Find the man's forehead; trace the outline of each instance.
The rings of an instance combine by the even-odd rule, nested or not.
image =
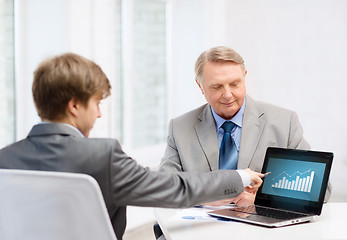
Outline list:
[[[212,62],[210,62],[204,66],[204,70],[202,73],[202,78],[207,75],[206,74],[210,75],[215,76],[221,75],[220,76],[228,74],[232,74],[245,76],[246,72],[247,71],[244,71],[241,65],[237,63],[231,62],[225,62],[221,63],[217,62],[218,63]]]

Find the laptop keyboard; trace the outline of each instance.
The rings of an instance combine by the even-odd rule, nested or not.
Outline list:
[[[232,208],[228,210],[233,211],[247,213],[251,214],[264,216],[282,220],[293,219],[303,217],[308,215],[288,211],[275,209],[266,207],[256,206],[244,206],[246,207],[242,207]]]

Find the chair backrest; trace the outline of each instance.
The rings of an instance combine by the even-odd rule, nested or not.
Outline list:
[[[83,174],[39,171],[23,170],[14,170],[0,169],[0,240],[17,240],[21,239],[28,240],[93,240],[97,239],[108,240],[114,240],[116,239],[99,186],[93,177]]]

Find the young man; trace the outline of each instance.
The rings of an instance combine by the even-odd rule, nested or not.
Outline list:
[[[27,138],[6,147],[0,150],[0,168],[58,171],[82,173],[88,174],[94,177],[100,185],[117,238],[122,239],[126,223],[126,205],[148,206],[155,207],[189,207],[204,202],[226,198],[235,197],[245,190],[251,192],[256,191],[262,182],[262,174],[256,173],[248,169],[239,171],[224,170],[207,173],[175,173],[170,174],[152,171],[139,165],[122,151],[120,144],[114,139],[98,139],[88,138],[90,132],[96,119],[102,116],[99,107],[99,102],[110,94],[110,83],[100,67],[93,62],[75,54],[68,53],[47,60],[41,63],[35,71],[32,92],[37,111],[43,121],[33,127]],[[255,183],[250,186],[251,182]]]

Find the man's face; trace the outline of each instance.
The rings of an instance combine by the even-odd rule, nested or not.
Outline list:
[[[240,64],[229,62],[215,63],[217,62],[207,62],[203,69],[201,85],[197,82],[201,90],[204,95],[206,100],[212,107],[215,112],[221,117],[227,120],[229,120],[233,118],[242,106],[246,95],[245,78],[247,71],[243,71]]]
[[[82,105],[80,105],[78,112],[79,112],[77,121],[77,125],[76,127],[87,137],[88,137],[91,130],[96,120],[96,119],[101,117],[101,112],[99,106],[100,102],[103,98],[98,94],[94,94],[89,100],[86,106]]]

